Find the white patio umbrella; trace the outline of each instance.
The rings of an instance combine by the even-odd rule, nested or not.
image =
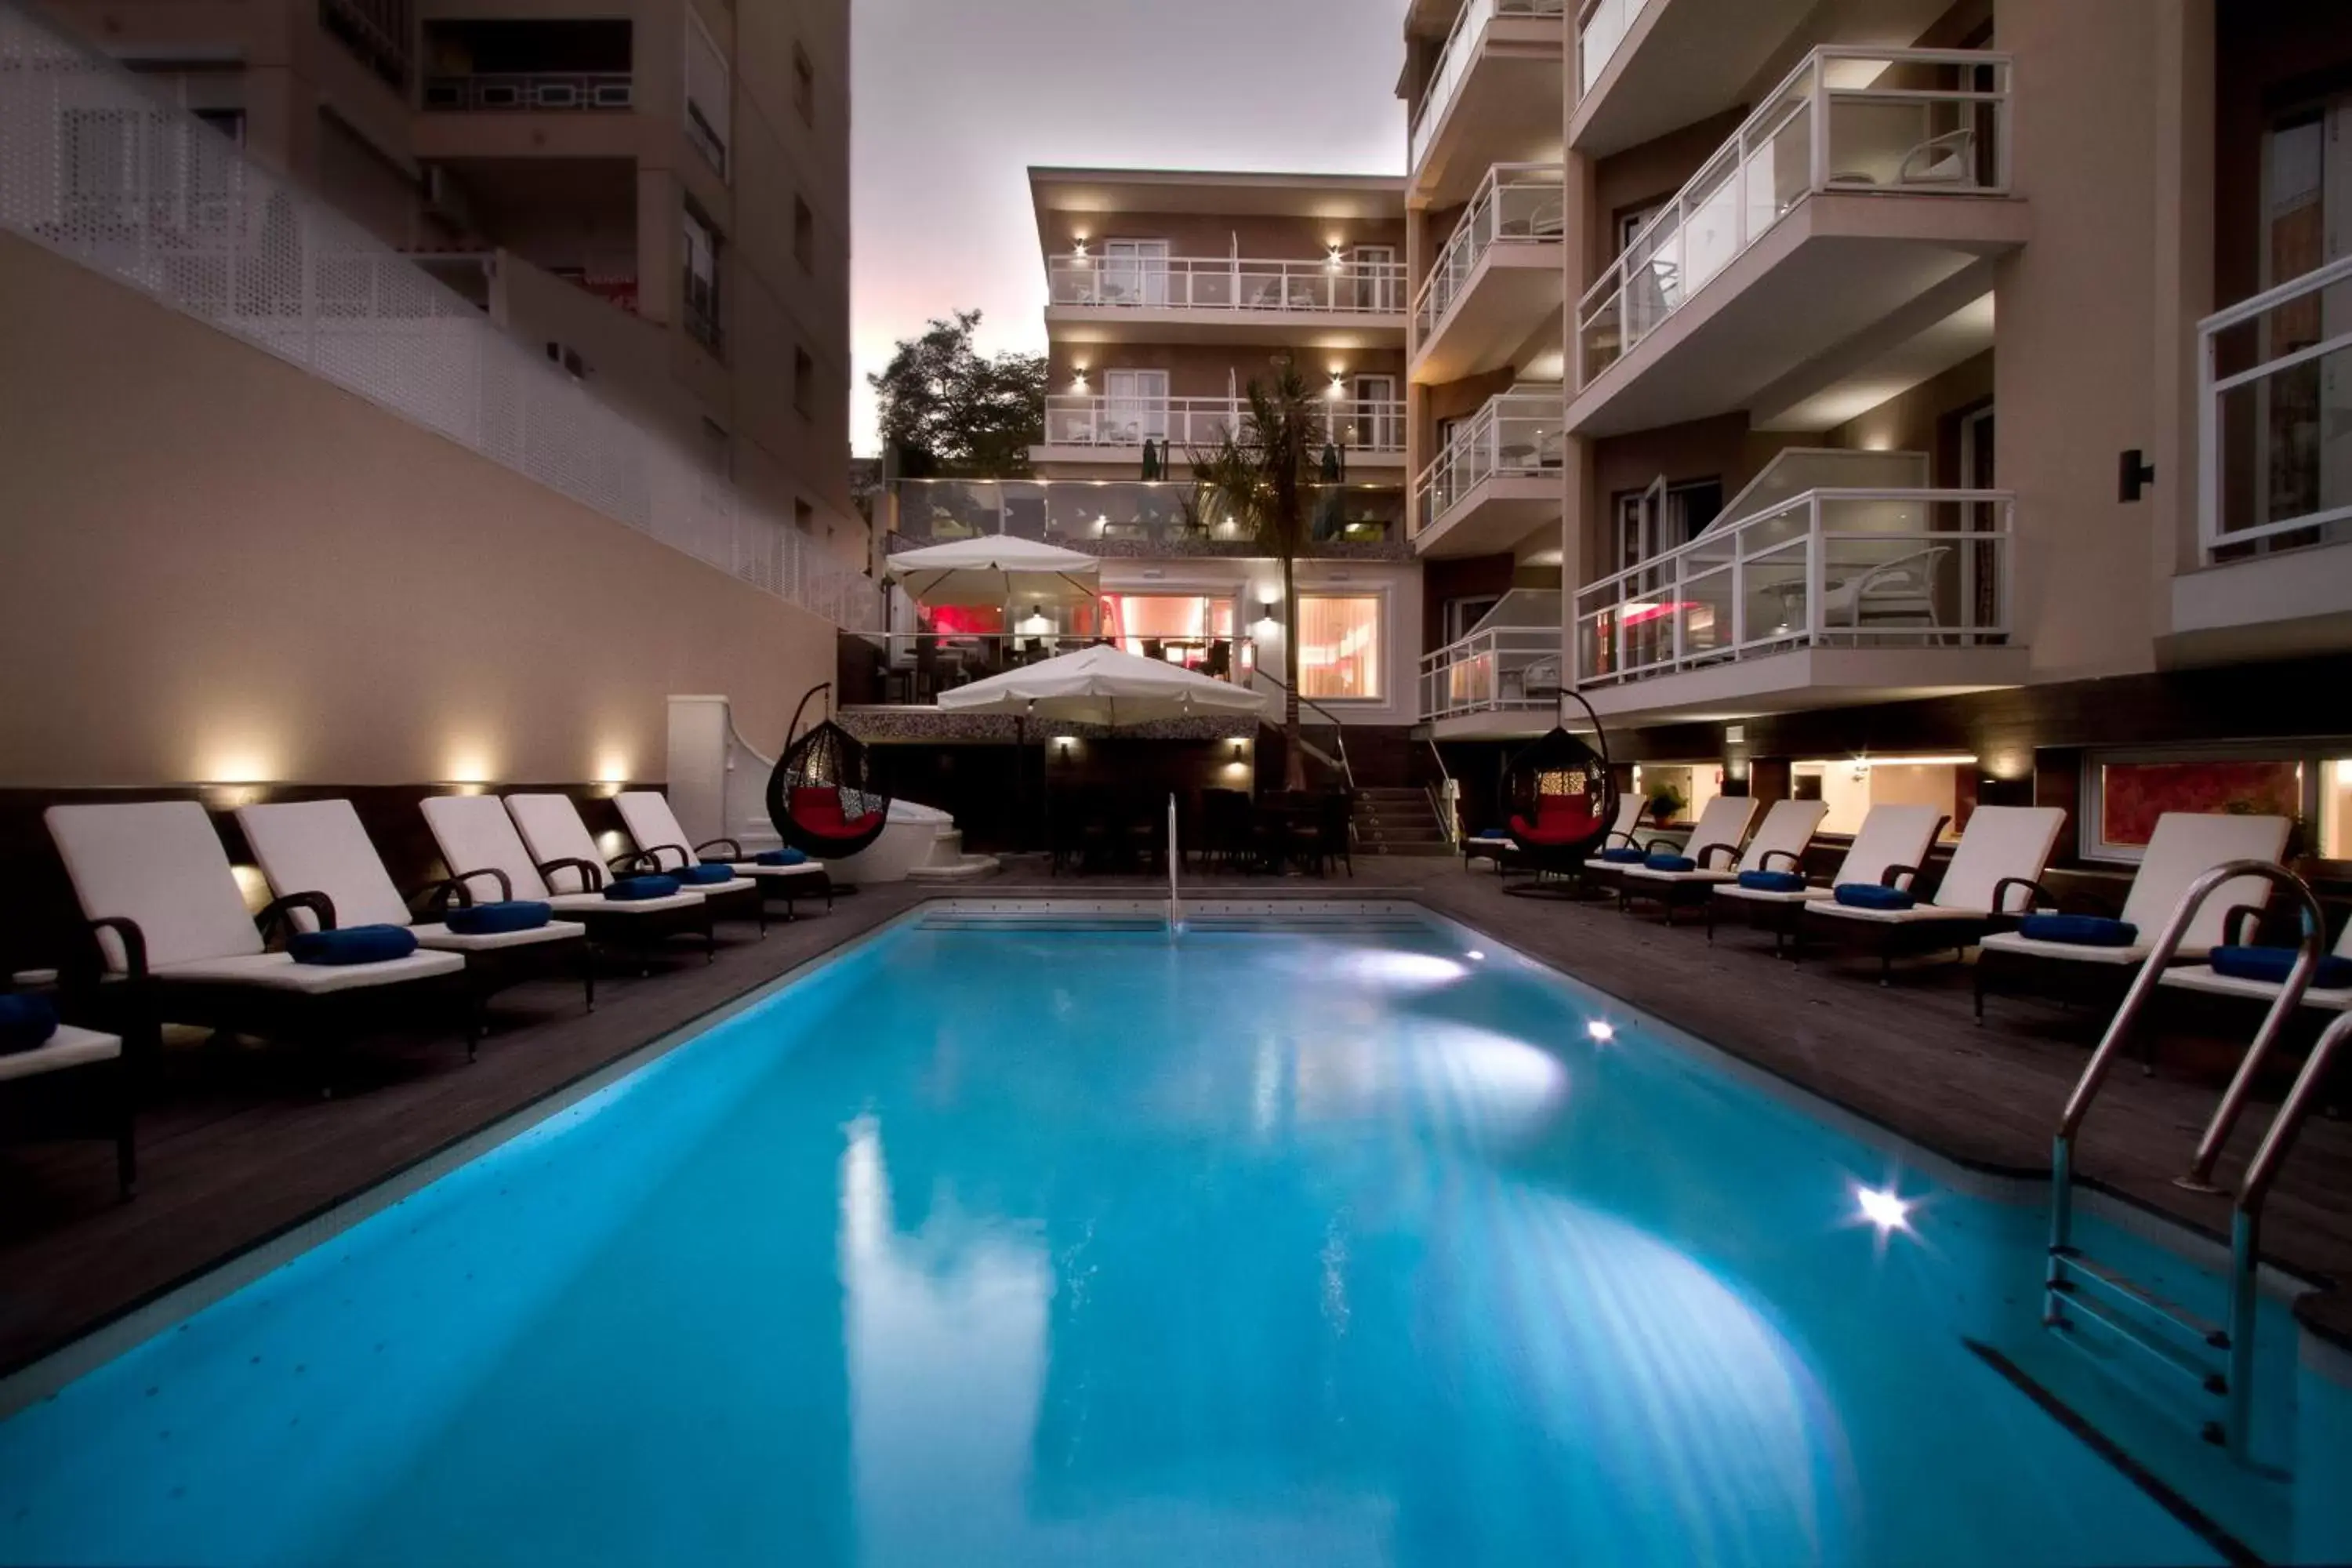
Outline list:
[[[989,536],[939,544],[891,554],[886,570],[915,599],[925,605],[979,606],[1027,603],[1092,601],[1097,594],[1100,565],[1097,559],[1076,551],[1013,536]]]
[[[1173,718],[1263,713],[1269,702],[1264,694],[1157,659],[1144,658],[1108,647],[1091,647],[940,693],[939,707],[948,711],[1006,713],[1117,728]]]

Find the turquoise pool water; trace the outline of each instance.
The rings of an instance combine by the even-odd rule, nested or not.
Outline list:
[[[1391,931],[1195,934],[900,928],[688,1042],[0,1423],[0,1560],[7,1563],[1219,1564],[2202,1563],[2218,1554],[1969,1352],[1964,1336],[2031,1345],[2039,1211],[1960,1195],[1731,1077],[1597,995],[1435,922]],[[1863,1216],[1865,1190],[1909,1205],[1893,1230]]]

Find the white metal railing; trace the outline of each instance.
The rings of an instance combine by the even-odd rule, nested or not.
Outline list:
[[[1413,114],[1409,133],[1409,168],[1419,168],[1435,129],[1441,123],[1467,75],[1489,26],[1497,18],[1559,18],[1564,16],[1566,0],[1465,0],[1443,46],[1438,61]]]
[[[633,108],[633,77],[631,72],[438,73],[425,79],[422,106],[428,110],[481,111],[555,110],[625,110]]]
[[[2208,562],[2352,537],[2352,257],[2345,257],[2204,319],[2199,325],[2199,513],[2202,551]]]
[[[1538,478],[1560,473],[1564,457],[1563,395],[1559,390],[1504,392],[1490,399],[1418,477],[1415,489],[1415,532],[1426,531],[1481,484],[1495,478]]]
[[[1586,0],[1578,16],[1576,47],[1580,95],[1591,93],[1643,7],[1643,0]]]
[[[1565,235],[1564,168],[1559,163],[1498,164],[1490,169],[1423,284],[1414,304],[1415,344],[1425,342],[1461,297],[1480,260],[1496,245],[1560,244]]]
[[[1824,48],[1812,50],[1665,205],[1647,222],[1579,302],[1577,316],[1578,386],[1583,387],[1633,348],[1805,198],[1827,191],[1981,195],[2003,194],[2009,189],[2009,56],[1972,50]]]
[[[1356,316],[1402,313],[1404,308],[1404,270],[1402,262],[1364,260],[1343,255],[1313,259],[1115,256],[1055,256],[1047,258],[1050,304],[1060,307],[1330,313]]]
[[[1429,721],[1468,714],[1509,711],[1549,711],[1556,707],[1563,680],[1561,628],[1554,627],[1496,627],[1478,630],[1422,658],[1422,720]]]
[[[1813,489],[1579,590],[1576,600],[1575,686],[1585,689],[1802,647],[1956,647],[2000,644],[2008,640],[2014,497],[1995,489]]]
[[[1212,447],[1242,428],[1248,405],[1244,399],[1197,397],[1145,398],[1081,395],[1052,395],[1045,401],[1045,446],[1139,448],[1145,440],[1165,445],[1176,452]],[[1395,455],[1403,450],[1404,405],[1402,400],[1331,399],[1321,405],[1328,437],[1346,450]]]
[[[141,79],[20,9],[15,0],[0,0],[0,226],[187,314],[836,625],[857,630],[877,620],[879,601],[871,580],[828,559],[788,522],[757,508],[693,457],[605,405],[541,355],[500,332],[480,310],[291,182],[248,159],[213,129],[151,94]]]

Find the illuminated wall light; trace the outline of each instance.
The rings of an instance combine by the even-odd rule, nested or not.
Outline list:
[[[207,753],[198,766],[194,782],[211,784],[266,783],[278,781],[278,769],[270,751],[250,741],[226,743]]]
[[[599,756],[593,777],[597,784],[615,786],[626,783],[630,775],[630,761],[626,754],[615,752],[605,752]]]

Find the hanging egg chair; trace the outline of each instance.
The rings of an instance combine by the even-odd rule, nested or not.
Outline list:
[[[771,773],[766,796],[769,815],[783,842],[817,859],[841,859],[871,847],[887,825],[889,799],[871,786],[867,747],[827,715],[804,733],[797,733],[802,710],[812,698],[832,689],[826,683],[805,694],[788,731],[788,743]]]
[[[1507,765],[1501,784],[1501,806],[1519,866],[1537,873],[1536,882],[1511,887],[1513,892],[1551,897],[1562,889],[1556,879],[1578,879],[1588,858],[1603,847],[1616,805],[1604,735],[1595,713],[1592,720],[1600,752],[1559,724],[1516,754]],[[1573,693],[1562,693],[1582,703]]]

